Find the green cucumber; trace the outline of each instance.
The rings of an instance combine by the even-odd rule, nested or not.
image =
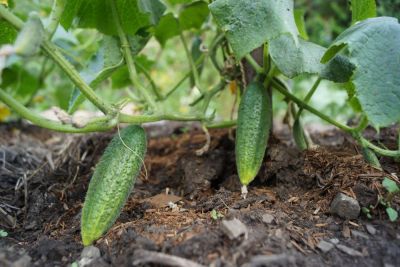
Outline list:
[[[45,36],[45,31],[42,23],[40,18],[38,14],[34,12],[32,12],[18,35],[16,40],[14,44],[14,50],[17,55],[27,57],[33,56],[39,52],[40,48]]]
[[[122,208],[133,188],[137,176],[140,171],[146,151],[147,144],[145,132],[140,126],[133,125],[121,130],[120,135],[116,134],[109,144],[96,167],[87,192],[82,212],[81,225],[81,234],[83,243],[86,247],[91,244],[109,230],[116,220],[120,213]]]
[[[382,167],[378,158],[374,152],[370,149],[367,147],[362,147],[362,153],[365,160],[368,163],[373,167],[379,170],[382,170]]]
[[[236,165],[240,181],[244,187],[242,189],[242,193],[246,194],[246,187],[257,175],[262,164],[267,146],[269,135],[272,125],[272,103],[271,98],[263,84],[259,82],[253,82],[247,87],[239,106],[236,137],[236,144],[235,148],[236,152]]]
[[[294,121],[294,122],[292,130],[294,139],[297,146],[301,151],[308,149],[308,144],[304,131],[304,129],[300,121],[300,119],[298,119]]]

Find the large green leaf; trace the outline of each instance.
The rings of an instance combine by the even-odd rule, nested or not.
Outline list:
[[[293,14],[293,0],[243,0],[239,1],[235,0],[217,0],[208,6],[218,25],[225,33],[230,44],[237,58],[240,59],[247,54],[264,43],[278,37],[282,34],[289,33],[296,42],[298,33]]]
[[[2,77],[2,82],[1,86],[6,89],[9,89],[11,93],[16,99],[24,104],[28,102],[33,94],[35,94],[39,88],[39,84],[38,74],[30,68],[25,68],[20,64],[16,63],[3,70]]]
[[[327,65],[320,63],[320,61],[327,49],[314,43],[299,39],[297,46],[291,35],[285,34],[277,38],[273,39],[270,43],[270,55],[276,65],[283,74],[290,78],[297,76],[304,73],[313,74],[317,74],[323,78],[336,82],[347,82],[350,78],[353,72],[354,67],[344,56],[337,56],[330,61]]]
[[[95,28],[105,34],[112,35],[116,35],[117,31],[111,13],[112,8],[110,0],[69,0],[66,5],[65,10],[61,19],[61,23],[66,29],[70,29],[75,17],[78,27],[89,28]],[[158,0],[115,0],[117,8],[117,11],[121,21],[121,25],[125,33],[132,35],[134,35],[139,29],[151,26],[156,25],[164,12],[166,7]]]
[[[164,15],[161,19],[155,30],[155,36],[162,46],[164,46],[167,40],[175,36],[178,36],[180,32],[178,19],[171,13],[167,13],[169,14]]]
[[[384,17],[378,17],[365,20],[354,25],[339,36],[325,54],[322,59],[322,62],[326,62],[346,46],[350,55],[350,60],[356,67],[352,80],[355,86],[357,96],[364,111],[373,125],[377,128],[387,126],[400,120],[400,25],[396,18]]]
[[[185,5],[180,9],[178,17],[179,18],[175,17],[173,13],[168,13],[162,17],[161,17],[160,21],[155,29],[155,36],[162,46],[164,46],[167,40],[179,35],[181,31],[193,29],[200,29],[203,24],[207,18],[209,14],[209,10],[207,4],[203,1],[197,1],[187,5]]]
[[[375,0],[351,0],[352,18],[352,22],[353,24],[357,22],[357,21],[361,21],[365,19],[375,17],[376,15],[376,4]]]
[[[196,29],[200,29],[202,25],[208,16],[209,15],[209,11],[207,3],[203,1],[196,1],[196,2],[186,5],[181,11],[179,15],[179,20],[180,26],[182,30],[192,29],[192,28]]]
[[[168,0],[166,1],[173,5],[180,4],[186,4],[194,1],[192,0]]]

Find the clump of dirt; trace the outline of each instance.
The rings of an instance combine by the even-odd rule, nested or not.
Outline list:
[[[366,266],[400,265],[400,233],[398,223],[389,223],[384,210],[379,207],[378,198],[386,195],[380,184],[385,176],[395,179],[399,169],[398,163],[391,160],[382,160],[384,171],[375,170],[365,163],[349,137],[337,131],[314,134],[312,138],[318,146],[303,153],[294,147],[286,132],[276,132],[270,141],[264,163],[259,175],[250,187],[247,199],[241,199],[235,165],[234,144],[227,130],[216,130],[211,132],[212,139],[209,151],[200,157],[194,153],[206,142],[205,135],[194,126],[187,132],[175,125],[167,128],[167,134],[152,126],[148,131],[150,138],[145,162],[147,173],[142,172],[129,199],[116,223],[108,233],[94,245],[101,250],[88,266],[198,266],[202,265],[223,266],[352,266],[356,264]],[[0,266],[67,266],[72,263],[87,260],[81,258],[82,246],[80,238],[80,211],[93,169],[113,133],[74,136],[50,132],[22,124],[0,125],[0,227],[8,233],[7,237],[0,238]],[[369,220],[363,213],[358,219],[350,221],[341,219],[329,213],[330,201],[340,192],[358,200],[362,207],[374,206]],[[241,226],[237,229],[229,228],[225,222],[235,219]],[[233,239],[227,232],[240,229],[244,232]],[[399,199],[393,200],[393,207],[399,209]],[[380,134],[371,137],[386,141]]]

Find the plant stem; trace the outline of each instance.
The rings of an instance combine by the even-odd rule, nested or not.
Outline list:
[[[84,94],[87,99],[91,102],[105,114],[113,113],[113,108],[107,104],[95,94],[94,90],[82,79],[80,75],[72,65],[66,60],[58,49],[49,41],[45,40],[42,46],[43,49],[57,64],[69,77],[79,90]]]
[[[367,116],[363,115],[358,126],[355,128],[354,129],[355,132],[359,132],[360,133],[367,128],[369,122]]]
[[[340,129],[341,129],[346,132],[353,133],[354,129],[336,121],[332,119],[328,116],[320,112],[314,108],[305,103],[304,102],[293,95],[283,87],[282,88],[281,84],[274,79],[272,79],[272,86],[278,91],[290,100],[294,102],[301,108],[305,109],[333,125]]]
[[[233,120],[229,121],[215,122],[207,124],[206,123],[206,127],[210,129],[226,128],[230,128],[231,127],[236,126],[237,122],[236,120]]]
[[[4,90],[0,89],[0,100],[12,109],[23,118],[41,127],[56,131],[68,133],[83,133],[103,131],[109,130],[116,126],[118,122],[123,123],[135,123],[140,124],[148,122],[154,122],[163,120],[180,121],[204,121],[208,119],[202,115],[196,116],[187,116],[176,114],[166,114],[144,115],[139,115],[135,116],[124,114],[120,114],[116,116],[117,120],[109,116],[105,116],[97,118],[88,123],[85,127],[80,128],[67,124],[63,124],[44,118],[38,114],[28,109],[7,93]]]
[[[364,137],[361,136],[360,135],[359,140],[361,143],[361,145],[368,147],[373,150],[377,153],[381,155],[390,157],[399,158],[400,156],[400,150],[396,151],[383,149],[375,145],[364,138]]]
[[[152,97],[148,92],[146,88],[141,84],[138,78],[137,73],[135,66],[128,39],[122,28],[116,5],[115,0],[111,0],[113,19],[118,32],[118,35],[120,39],[124,57],[127,65],[130,79],[132,83],[140,92],[150,106],[155,110],[156,106],[155,102]]]
[[[215,95],[219,92],[224,89],[226,85],[226,81],[225,80],[221,80],[214,88],[204,94],[204,102],[202,108],[202,113],[205,115],[209,106],[210,102]]]
[[[4,90],[0,89],[0,100],[6,104],[18,114],[22,117],[41,127],[57,131],[69,133],[83,133],[101,131],[105,131],[111,129],[114,125],[108,123],[109,118],[106,117],[102,120],[97,119],[83,128],[78,128],[71,125],[61,124],[61,123],[50,120],[44,118],[38,114],[28,109],[12,97],[5,92]]]
[[[150,83],[153,92],[156,96],[158,101],[163,99],[163,97],[159,91],[158,87],[157,86],[151,76],[147,71],[143,65],[141,63],[137,62],[136,61],[136,66],[137,64],[139,70],[142,71],[142,72],[147,79]]]
[[[259,65],[251,55],[252,54],[247,54],[245,57],[248,62],[253,68],[256,72],[258,74],[262,74],[264,73],[264,69]]]
[[[199,72],[198,74],[197,66],[194,62],[189,49],[186,41],[182,32],[181,30],[180,33],[180,38],[182,43],[184,47],[185,52],[191,68],[194,79],[195,85],[201,93],[204,93],[205,91],[202,87],[200,83]]]
[[[50,22],[47,27],[47,33],[48,31],[49,39],[51,40],[58,27],[62,14],[64,11],[66,4],[67,0],[54,0],[53,6],[51,11],[50,18],[49,17]]]
[[[124,123],[140,124],[150,122],[155,122],[164,120],[171,121],[202,121],[206,120],[206,117],[202,116],[187,116],[175,114],[163,114],[145,115],[133,116],[121,113],[120,115],[119,113],[119,122]]]
[[[181,80],[162,98],[165,100],[171,96],[185,81],[189,78],[192,72],[193,71],[189,71],[189,72],[184,75],[186,76],[183,76]]]
[[[304,103],[308,104],[308,103],[314,94],[319,85],[322,80],[322,78],[318,77],[317,79],[310,90],[307,94],[303,101]],[[299,111],[296,114],[295,121],[299,119],[301,114],[304,109],[305,108],[300,107]]]
[[[98,108],[105,114],[111,113],[113,112],[113,108],[107,104],[96,95],[92,88],[83,81],[78,72],[64,57],[55,45],[48,40],[44,40],[42,44],[42,49],[47,55],[53,59],[56,63],[69,77],[72,81],[83,94]],[[6,8],[0,4],[0,17],[6,20],[11,24],[17,29],[20,30],[25,23],[13,14]]]

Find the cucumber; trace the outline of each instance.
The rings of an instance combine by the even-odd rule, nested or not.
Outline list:
[[[88,246],[103,235],[113,225],[120,213],[122,208],[133,188],[136,177],[140,171],[146,151],[147,144],[145,132],[140,126],[132,125],[124,129],[120,132],[120,136],[116,134],[106,149],[95,169],[95,171],[89,185],[82,212],[81,225],[81,235],[84,246]]]
[[[298,148],[302,151],[308,149],[308,144],[304,131],[304,129],[301,124],[300,119],[298,119],[294,121],[292,132],[293,130],[293,136],[296,144]]]
[[[42,23],[40,18],[38,14],[34,12],[29,14],[29,17],[22,29],[18,35],[16,40],[14,44],[14,50],[17,55],[27,57],[33,56],[39,52],[40,48],[45,36],[45,31]]]
[[[373,167],[379,170],[382,170],[382,167],[378,158],[374,152],[370,149],[367,147],[362,147],[362,153],[365,160],[368,163]]]
[[[236,144],[235,148],[236,156],[236,164],[239,177],[242,184],[242,193],[245,195],[247,191],[246,187],[257,175],[262,164],[265,153],[272,124],[272,103],[271,98],[263,84],[256,81],[249,84],[243,96],[239,106],[237,126],[236,137]]]

